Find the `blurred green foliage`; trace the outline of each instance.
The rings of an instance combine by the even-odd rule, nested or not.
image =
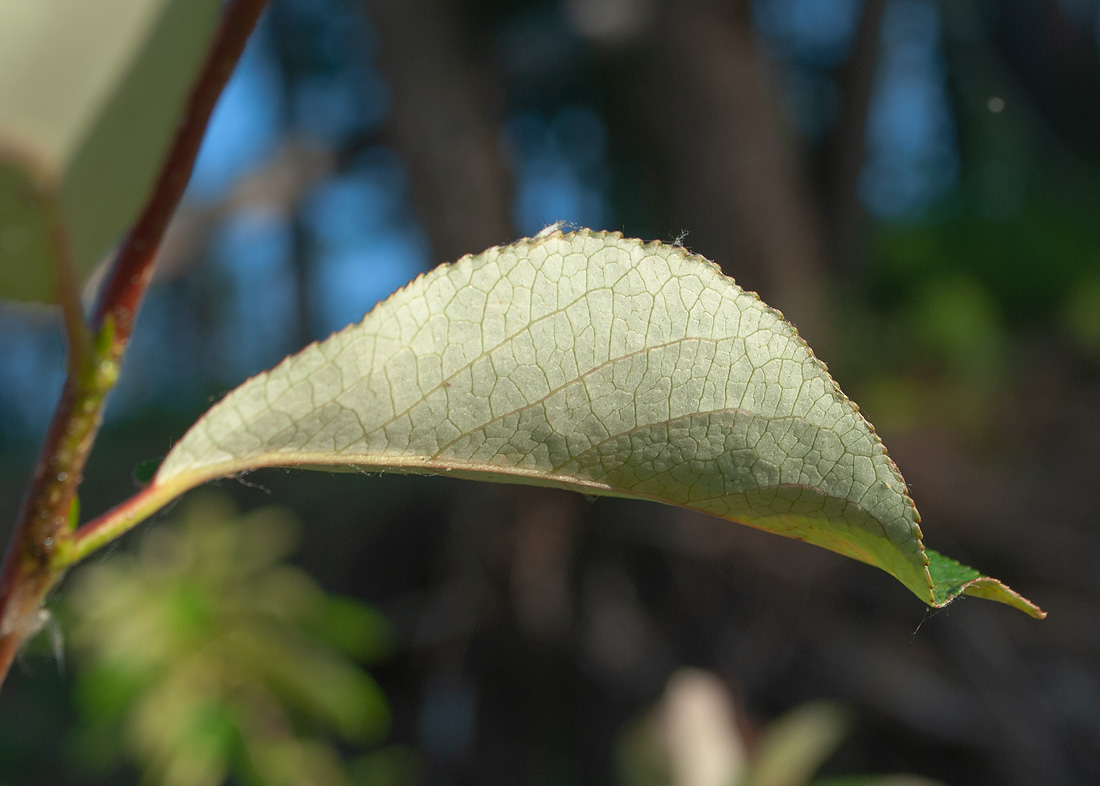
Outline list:
[[[627,727],[619,741],[618,772],[624,786],[816,786],[943,786],[938,782],[912,775],[862,775],[820,779],[814,777],[847,738],[853,727],[853,714],[842,705],[829,701],[811,701],[795,707],[761,728],[749,728],[724,682],[706,671],[683,669],[672,675],[662,699],[650,712]]]
[[[329,596],[302,570],[282,562],[295,550],[298,526],[289,512],[272,506],[241,515],[227,496],[206,491],[187,500],[171,520],[145,533],[135,549],[77,571],[67,592],[63,609],[73,654],[77,704],[83,720],[71,747],[76,766],[88,775],[109,776],[124,760],[138,766],[146,783],[168,786],[215,786],[229,780],[258,786],[399,784],[416,775],[416,757],[398,748],[367,754],[366,747],[377,744],[389,730],[389,707],[377,683],[355,662],[383,657],[393,645],[391,629],[381,614],[353,600]],[[346,765],[349,754],[361,759]]]
[[[834,303],[839,332],[834,371],[881,430],[897,431],[933,421],[963,432],[980,432],[990,427],[997,395],[1010,387],[1029,341],[1039,341],[1053,350],[1076,353],[1084,362],[1100,362],[1100,225],[1094,220],[1100,204],[1093,195],[1070,189],[1060,192],[1036,176],[1020,181],[1018,198],[1007,212],[993,210],[986,202],[1004,197],[1003,187],[983,196],[980,188],[962,189],[920,221],[876,224],[869,234],[866,249],[870,261],[860,285],[851,284]]]

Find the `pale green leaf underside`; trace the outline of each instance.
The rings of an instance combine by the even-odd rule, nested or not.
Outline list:
[[[75,277],[83,281],[136,217],[159,169],[223,6],[218,0],[3,0],[0,4],[0,298],[49,303],[55,299],[55,265],[66,263],[56,258],[45,197],[57,202],[57,220],[70,248]]]
[[[625,239],[614,233],[550,232],[435,269],[380,304],[360,323],[306,349],[239,387],[203,416],[166,457],[153,483],[188,488],[207,480],[261,466],[341,465],[390,471],[443,473],[477,479],[539,484],[675,504],[813,543],[887,570],[927,603],[941,606],[961,592],[979,593],[1037,614],[1034,606],[974,571],[980,585],[954,574],[934,587],[915,510],[903,480],[871,427],[788,323],[709,262],[676,246]]]

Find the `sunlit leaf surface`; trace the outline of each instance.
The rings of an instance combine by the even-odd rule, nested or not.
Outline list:
[[[1040,615],[1038,609],[999,583],[937,555],[931,576],[915,509],[900,475],[874,431],[783,317],[722,274],[715,265],[678,247],[630,240],[610,233],[553,231],[438,268],[395,294],[361,321],[245,383],[208,412],[170,452],[153,483],[186,489],[210,479],[261,466],[337,465],[390,471],[440,473],[477,479],[538,484],[675,504],[816,544],[889,571],[927,604],[943,605],[962,592],[982,595]]]

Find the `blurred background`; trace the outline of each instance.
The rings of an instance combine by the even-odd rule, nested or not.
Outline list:
[[[241,380],[354,320],[421,271],[560,221],[687,245],[791,318],[875,426],[911,486],[930,545],[1009,583],[1051,613],[1044,623],[997,605],[966,599],[934,614],[888,576],[825,551],[667,507],[434,478],[261,471],[220,485],[201,517],[191,497],[72,576],[53,604],[62,624],[17,666],[0,696],[0,783],[668,784],[710,786],[675,763],[715,756],[741,777],[766,758],[778,719],[802,718],[791,743],[814,767],[760,783],[805,783],[819,760],[821,778],[903,772],[944,784],[1100,784],[1100,306],[1100,3],[1095,0],[369,0],[273,0],[214,116],[188,195],[173,226],[80,494],[85,520],[133,493],[132,468],[164,454],[197,415]],[[63,376],[62,336],[51,320],[0,310],[0,526],[5,542]],[[274,598],[310,598],[281,605],[254,601],[203,554],[237,554]],[[241,636],[195,673],[195,652],[253,624],[264,635]],[[229,547],[219,521],[280,521]],[[157,658],[119,666],[158,636]],[[106,585],[116,605],[78,603]],[[129,636],[142,643],[126,654],[108,650]],[[669,719],[686,705],[687,733]]]

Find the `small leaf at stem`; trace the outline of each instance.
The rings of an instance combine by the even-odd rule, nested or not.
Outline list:
[[[424,275],[374,309],[365,319],[243,384],[210,410],[167,455],[152,485],[184,490],[214,478],[262,466],[343,466],[561,487],[587,493],[653,500],[705,512],[827,548],[886,570],[929,605],[942,606],[961,593],[990,597],[1041,617],[1042,611],[999,583],[924,550],[918,515],[901,476],[875,433],[790,324],[708,261],[677,247],[584,230],[564,235],[556,231],[484,252]]]
[[[147,487],[152,481],[163,461],[162,457],[139,462],[134,468],[132,472],[132,478],[136,486],[143,488]]]

